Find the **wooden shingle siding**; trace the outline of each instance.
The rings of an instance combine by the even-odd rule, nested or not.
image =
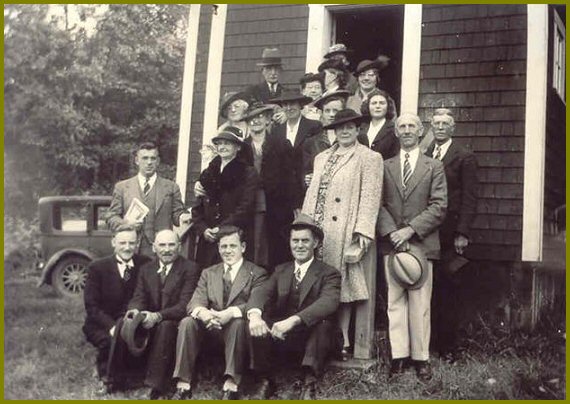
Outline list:
[[[456,135],[457,140],[475,152],[478,159],[480,188],[476,219],[473,226],[473,245],[470,251],[472,258],[498,260],[520,260],[522,236],[523,177],[526,68],[526,5],[423,5],[420,78],[419,113],[426,124],[435,107],[447,106],[453,110],[457,124]]]
[[[208,5],[203,5],[200,10],[199,28],[194,83],[193,101],[192,110],[192,120],[190,132],[190,151],[186,193],[186,204],[192,204],[195,198],[193,193],[194,183],[197,180],[200,173],[201,157],[200,150],[202,147],[202,138],[204,114],[205,96],[209,45],[212,14],[212,8]]]

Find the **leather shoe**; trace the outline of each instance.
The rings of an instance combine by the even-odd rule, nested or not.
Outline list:
[[[267,378],[263,378],[257,390],[252,394],[251,399],[260,400],[270,399],[269,398],[274,395],[275,391],[275,386],[272,380]]]
[[[190,389],[185,389],[177,388],[176,390],[170,399],[173,400],[187,400],[191,399],[192,395],[192,390]]]
[[[155,389],[151,389],[149,395],[149,399],[152,400],[158,400],[161,398],[162,394],[159,390]]]
[[[316,383],[314,382],[309,382],[304,384],[300,395],[300,400],[316,400]]]
[[[433,375],[432,372],[431,366],[429,362],[430,361],[417,361],[415,362],[416,374],[419,380],[423,382],[427,382],[431,380]]]
[[[392,360],[389,372],[389,378],[391,378],[395,376],[396,375],[404,373],[407,367],[407,362],[408,358],[398,358]]]
[[[223,391],[222,400],[238,400],[239,398],[239,393],[236,391],[225,390]]]

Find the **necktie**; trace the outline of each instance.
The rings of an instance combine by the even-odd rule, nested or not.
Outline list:
[[[434,157],[435,159],[440,160],[441,160],[441,148],[440,146],[436,146],[436,153]]]
[[[301,275],[301,268],[299,267],[298,266],[295,270],[294,275],[295,275],[296,285],[294,286],[298,287],[302,280]]]
[[[145,196],[150,192],[150,183],[148,178],[145,178],[145,183],[143,191]]]
[[[405,152],[405,158],[403,172],[403,183],[404,187],[406,186],[411,176],[411,165],[409,161],[409,154]]]
[[[166,270],[167,269],[166,266],[162,266],[159,271],[160,281],[161,281],[161,285],[164,285],[167,275]]]
[[[125,264],[125,268],[123,276],[123,280],[126,282],[130,280],[131,279],[133,267],[131,265]]]
[[[223,293],[224,305],[226,305],[228,301],[230,292],[231,290],[232,283],[231,274],[231,265],[228,265],[225,270],[223,276]]]

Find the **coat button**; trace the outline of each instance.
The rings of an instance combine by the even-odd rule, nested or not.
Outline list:
[[[335,200],[336,202],[340,202],[342,200],[338,197],[336,197]]]
[[[337,221],[337,216],[333,216],[332,219],[333,221]]]

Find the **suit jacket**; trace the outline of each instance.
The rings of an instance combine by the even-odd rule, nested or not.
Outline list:
[[[286,318],[293,313],[299,316],[305,325],[309,327],[323,320],[334,318],[340,299],[341,277],[339,271],[319,260],[315,259],[309,267],[299,287],[299,305],[295,307],[288,307],[289,297],[294,279],[295,262],[288,262],[277,267],[267,283],[252,299],[248,309],[257,308],[263,311],[264,317],[279,321]]]
[[[224,267],[222,262],[203,270],[197,287],[190,301],[187,306],[187,312],[190,313],[195,309],[199,307],[203,307],[220,311],[232,306],[238,307],[241,311],[244,318],[246,317],[246,311],[247,305],[253,293],[264,284],[267,279],[267,274],[265,270],[251,262],[244,260],[233,282],[227,304],[224,306],[223,297],[223,277]]]
[[[159,263],[157,259],[147,263],[141,268],[133,297],[129,303],[128,308],[155,312],[159,312],[162,316],[163,320],[171,320],[178,321],[185,317],[186,312],[185,308],[195,289],[200,273],[195,263],[179,256],[173,263],[172,267],[165,281],[164,286],[161,285],[160,277],[158,274]]]
[[[320,121],[305,118],[304,116],[301,116],[296,137],[293,146],[296,149],[300,148],[306,139],[320,132],[322,128],[322,125]],[[287,139],[287,123],[282,124],[278,124],[273,127],[271,135],[286,139]]]
[[[139,255],[132,256],[134,265],[129,281],[125,281],[121,278],[118,267],[115,255],[92,261],[88,266],[86,283],[84,293],[84,303],[86,311],[86,317],[83,329],[88,339],[94,333],[103,332],[108,335],[109,330],[115,325],[116,321],[124,315],[129,301],[133,295],[139,271],[141,266],[150,260],[148,257]]]
[[[271,93],[268,86],[267,81],[262,82],[254,85],[249,86],[245,91],[249,96],[255,98],[255,99],[264,103],[268,103],[270,99],[275,98],[281,96],[282,92],[283,92],[284,88],[280,83],[277,84],[277,88],[275,93]]]
[[[357,139],[362,144],[381,154],[384,160],[390,159],[398,154],[400,150],[400,146],[399,141],[395,134],[395,128],[393,120],[387,120],[380,130],[375,136],[371,145],[370,146],[367,134],[369,127],[369,123],[361,125],[360,132]]]
[[[303,145],[303,177],[308,174],[313,173],[314,161],[315,157],[320,153],[326,150],[332,146],[332,145],[329,141],[326,131],[322,130],[320,133],[316,134],[305,141]]]
[[[161,230],[168,229],[172,229],[173,225],[179,225],[179,220],[180,216],[185,210],[179,187],[176,183],[167,179],[158,176],[154,185],[156,189],[156,199],[155,218],[151,233],[145,234],[149,242],[153,242],[155,234]],[[107,222],[112,231],[124,223],[123,216],[128,210],[134,198],[138,198],[142,202],[144,198],[136,175],[126,180],[118,182],[115,186],[111,203],[107,215]]]
[[[447,184],[448,200],[447,216],[443,224],[440,229],[440,237],[443,242],[444,234],[449,236],[445,238],[454,238],[457,232],[469,238],[470,228],[476,214],[478,177],[477,176],[477,163],[475,155],[453,140],[442,161],[444,167]],[[436,144],[432,144],[428,149],[426,153],[427,157],[433,157]]]
[[[393,248],[388,236],[391,232],[410,225],[416,233],[409,241],[416,244],[425,252],[427,259],[438,259],[440,252],[438,229],[445,217],[447,206],[447,188],[443,166],[441,162],[425,156],[420,153],[413,173],[405,190],[402,185],[400,154],[384,162],[383,202],[380,211],[377,225],[379,234],[383,237],[380,244],[383,254],[388,254]]]

